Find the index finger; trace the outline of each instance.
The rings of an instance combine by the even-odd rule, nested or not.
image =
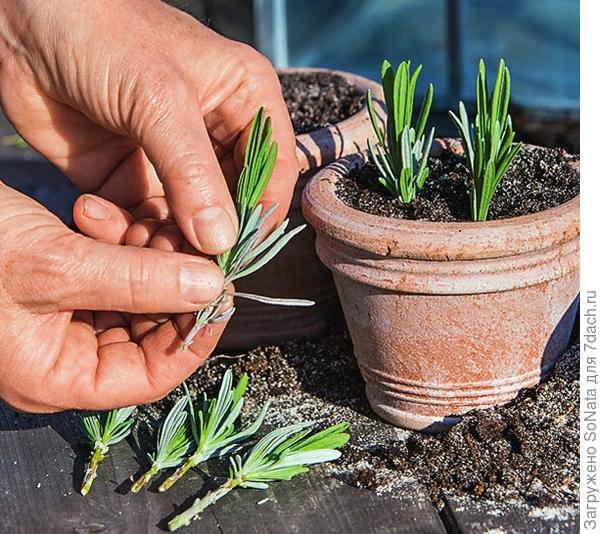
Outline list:
[[[278,149],[276,162],[272,176],[262,198],[262,203],[267,207],[273,204],[279,205],[272,217],[272,223],[280,223],[285,217],[292,199],[298,176],[298,162],[296,156],[296,141],[290,117],[282,94],[278,76],[268,61],[260,55],[261,60],[251,59],[258,64],[248,68],[247,81],[239,86],[242,94],[228,98],[206,116],[205,121],[211,136],[222,146],[230,149],[221,159],[221,168],[234,168],[239,175],[243,166],[244,154],[250,133],[253,118],[262,106],[265,111],[265,116],[271,117],[272,127],[271,141],[277,143]]]

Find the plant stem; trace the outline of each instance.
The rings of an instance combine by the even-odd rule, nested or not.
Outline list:
[[[197,313],[195,322],[192,328],[180,346],[180,350],[183,351],[187,350],[191,345],[196,335],[205,327],[214,322],[218,322],[224,318],[229,316],[228,312],[221,313],[220,309],[227,296],[227,291],[225,290],[220,296],[202,310]]]
[[[226,495],[231,491],[239,484],[239,480],[235,479],[228,479],[227,482],[215,490],[208,493],[203,498],[197,498],[189,508],[168,522],[169,531],[174,531],[183,526],[187,525],[207,508]]]
[[[152,464],[152,466],[142,475],[137,479],[131,487],[130,491],[134,493],[138,492],[157,474],[159,470],[157,464]]]
[[[170,488],[192,468],[199,464],[201,460],[197,460],[193,454],[179,467],[166,479],[162,483],[159,488],[159,492],[164,492]]]
[[[93,482],[97,475],[97,469],[99,464],[104,458],[104,454],[106,447],[102,444],[97,444],[95,446],[85,473],[81,490],[81,494],[85,496],[89,491]]]

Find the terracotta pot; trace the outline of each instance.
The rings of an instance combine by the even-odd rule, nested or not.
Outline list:
[[[318,259],[314,247],[315,232],[309,227],[296,237],[291,242],[272,262],[255,274],[236,282],[236,288],[241,291],[275,297],[302,298],[314,300],[315,306],[308,308],[278,307],[237,299],[235,313],[219,344],[221,350],[243,350],[261,345],[273,344],[296,338],[316,338],[326,334],[330,320],[339,315],[339,303],[331,275]],[[358,113],[335,125],[297,136],[297,155],[300,173],[289,214],[291,229],[305,223],[301,210],[301,194],[306,183],[319,169],[341,157],[366,149],[367,137],[373,137],[366,108],[362,108]],[[339,71],[328,71],[342,76],[365,94],[369,88],[375,97],[379,111],[383,114],[383,93],[380,85],[363,77]],[[283,69],[279,72],[314,72],[326,69]]]
[[[540,213],[498,221],[442,223],[404,220],[374,216],[351,208],[335,197],[337,179],[363,163],[359,155],[337,161],[320,172],[306,187],[303,198],[304,215],[317,232],[317,251],[322,261],[332,270],[361,371],[365,380],[368,399],[375,412],[393,424],[410,429],[439,431],[457,422],[461,413],[506,402],[514,398],[521,388],[533,386],[543,379],[567,346],[575,318],[579,284],[579,197]],[[456,140],[437,140],[436,151],[445,145],[457,149]]]

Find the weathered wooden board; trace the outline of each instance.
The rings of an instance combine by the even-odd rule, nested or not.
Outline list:
[[[113,453],[106,459],[90,494],[84,498],[78,492],[83,474],[86,452],[80,446],[73,414],[62,414],[48,417],[19,415],[2,406],[0,410],[0,495],[1,499],[0,532],[124,532],[139,533],[160,531],[157,525],[192,493],[199,477],[192,473],[188,482],[163,495],[146,491],[137,495],[122,495],[128,487],[127,478],[138,469],[135,455],[125,442],[114,448]],[[220,533],[212,514],[208,514],[197,523],[198,531]]]
[[[568,509],[539,508],[511,505],[505,503],[491,504],[478,503],[471,499],[456,499],[451,496],[446,496],[445,500],[447,505],[442,514],[448,532],[466,534],[574,534],[579,532],[579,516],[576,507]]]
[[[22,533],[111,532],[141,533],[165,531],[165,519],[169,518],[195,495],[204,492],[201,474],[192,473],[164,495],[152,488],[137,495],[127,494],[129,476],[140,468],[135,455],[129,443],[122,443],[114,447],[102,466],[90,494],[84,498],[78,492],[82,477],[86,453],[78,444],[77,427],[74,414],[59,414],[51,416],[34,416],[15,413],[0,403],[0,532]],[[225,498],[189,527],[187,532],[220,533],[358,533],[423,533],[432,534],[445,532],[439,516],[422,491],[414,485],[408,485],[401,498],[378,496],[372,492],[349,487],[341,482],[313,472],[289,482],[276,483],[267,491],[241,490]],[[260,505],[256,504],[268,497],[268,501]]]

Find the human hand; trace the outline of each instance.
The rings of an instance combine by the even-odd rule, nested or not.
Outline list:
[[[176,227],[165,227],[150,244],[162,250],[122,246],[131,222],[127,213],[90,196],[79,198],[73,214],[83,231],[96,232],[105,242],[73,233],[43,207],[0,182],[0,368],[0,397],[16,409],[33,412],[48,412],[71,408],[104,409],[153,401],[165,395],[197,369],[214,348],[225,324],[216,324],[203,330],[188,350],[181,352],[178,347],[194,322],[191,312],[201,309],[223,292],[223,277],[219,268],[208,259],[172,251],[177,248],[171,235],[180,236]],[[139,230],[144,227],[138,223],[137,230],[127,239],[140,240]],[[158,312],[181,313],[176,316],[150,315]],[[101,219],[102,212],[111,214],[108,219]]]
[[[52,0],[6,0],[0,4],[0,105],[21,136],[65,173],[83,192],[93,192],[141,216],[173,216],[188,241],[201,252],[213,255],[232,248],[237,238],[237,217],[230,193],[236,187],[251,122],[260,105],[273,120],[273,139],[279,144],[278,161],[262,202],[267,206],[277,202],[279,206],[271,221],[271,227],[283,219],[290,202],[297,173],[294,134],[276,75],[268,61],[248,46],[225,39],[188,16],[158,0]]]

